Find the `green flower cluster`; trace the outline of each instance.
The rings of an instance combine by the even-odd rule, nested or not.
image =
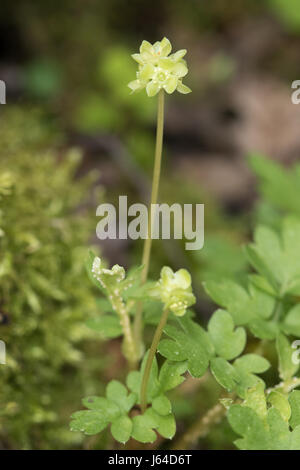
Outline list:
[[[139,69],[137,73],[137,79],[129,83],[128,86],[133,92],[139,91],[145,88],[149,97],[155,96],[163,88],[169,95],[176,90],[184,94],[190,93],[191,89],[182,83],[182,78],[188,73],[188,69],[186,63],[183,59],[187,51],[183,49],[169,55],[172,49],[171,43],[167,38],[163,38],[162,41],[158,41],[152,45],[147,41],[143,41],[140,47],[140,54],[132,54],[133,59],[137,61],[139,65]]]
[[[151,296],[160,300],[164,303],[164,308],[170,310],[177,316],[182,316],[186,313],[186,309],[195,303],[195,297],[192,292],[191,283],[191,277],[187,270],[181,269],[174,273],[172,269],[168,267],[163,267],[161,271],[161,276],[159,280],[151,290]]]

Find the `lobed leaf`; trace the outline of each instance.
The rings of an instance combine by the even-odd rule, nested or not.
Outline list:
[[[213,315],[208,324],[208,330],[217,354],[225,359],[230,360],[240,355],[244,348],[246,343],[246,333],[244,329],[240,327],[234,330],[234,323],[230,314],[223,310],[217,310]]]

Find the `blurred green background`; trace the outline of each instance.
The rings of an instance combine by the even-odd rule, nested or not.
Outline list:
[[[135,78],[136,65],[131,58],[143,39],[153,42],[168,36],[175,50],[186,47],[189,72],[185,82],[194,92],[187,96],[176,94],[166,99],[165,145],[160,199],[170,203],[205,203],[205,248],[199,252],[185,251],[183,242],[154,242],[150,274],[156,278],[163,264],[176,268],[185,267],[192,273],[197,300],[196,310],[200,321],[205,323],[213,308],[202,290],[201,282],[206,279],[242,275],[247,267],[240,247],[250,236],[256,221],[276,222],[278,200],[273,206],[267,201],[269,194],[258,194],[255,177],[246,162],[250,151],[265,155],[288,167],[300,158],[300,109],[291,103],[291,81],[300,78],[300,10],[298,0],[159,0],[67,0],[63,1],[2,0],[0,18],[0,77],[7,85],[7,105],[0,105],[0,335],[7,345],[7,365],[0,365],[0,449],[113,448],[108,434],[87,438],[68,431],[69,415],[80,406],[81,396],[101,393],[109,379],[124,376],[119,340],[103,342],[84,326],[84,321],[97,313],[96,295],[83,269],[86,251],[91,244],[110,262],[127,266],[140,262],[142,244],[128,240],[98,241],[95,235],[97,206],[104,201],[116,202],[119,195],[127,194],[130,202],[147,201],[152,171],[155,129],[156,99],[148,99],[145,93],[130,95],[127,83]],[[179,422],[179,432],[216,400],[219,391],[208,378],[203,385],[192,380],[176,393],[175,412]],[[231,432],[225,422],[200,444],[199,448],[231,448]]]

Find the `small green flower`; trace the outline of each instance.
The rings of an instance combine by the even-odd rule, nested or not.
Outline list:
[[[164,307],[169,309],[177,316],[183,316],[186,312],[187,308],[195,303],[195,298],[192,292],[191,283],[191,277],[187,270],[181,269],[174,273],[172,269],[168,267],[163,267],[161,271],[161,276],[159,280],[151,290],[150,295],[160,300],[164,303]]]
[[[114,265],[111,269],[101,268],[101,260],[99,257],[95,257],[92,267],[92,273],[94,277],[98,280],[101,285],[105,288],[113,283],[118,283],[125,279],[125,272],[124,268],[118,265]]]
[[[149,97],[155,96],[163,88],[167,93],[171,94],[176,90],[184,94],[190,93],[191,89],[182,83],[182,79],[188,72],[186,62],[183,58],[187,51],[183,49],[169,55],[172,49],[170,41],[166,38],[151,45],[148,41],[143,41],[140,47],[140,54],[133,54],[132,58],[138,62],[139,66],[137,74],[137,79],[129,83],[128,86],[133,92],[139,91],[145,88]]]

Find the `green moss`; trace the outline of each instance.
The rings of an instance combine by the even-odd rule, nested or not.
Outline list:
[[[48,125],[43,127],[43,117],[34,112],[22,113],[14,108],[2,117],[0,131],[0,309],[4,314],[4,319],[0,325],[0,338],[5,341],[7,350],[7,365],[0,365],[0,408],[1,412],[0,437],[5,447],[22,448],[49,448],[73,446],[79,444],[81,438],[65,431],[72,405],[85,391],[94,391],[91,370],[95,365],[85,363],[84,340],[89,333],[83,325],[86,318],[95,307],[91,288],[83,268],[88,238],[93,231],[94,221],[85,203],[91,192],[92,177],[73,179],[80,164],[80,154],[75,150],[61,156],[58,163],[56,154],[48,151],[49,141],[53,147],[54,135]]]

